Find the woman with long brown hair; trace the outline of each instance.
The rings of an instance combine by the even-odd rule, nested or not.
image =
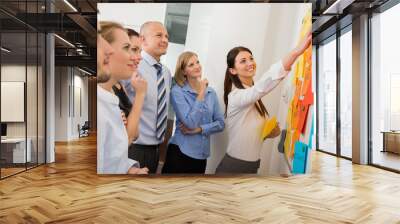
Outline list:
[[[264,121],[268,118],[269,114],[261,98],[271,91],[286,77],[295,61],[309,46],[311,42],[311,33],[302,42],[285,57],[280,61],[276,63],[255,83],[253,79],[256,73],[256,63],[250,50],[245,47],[236,47],[230,50],[227,56],[227,66],[224,84],[224,101],[226,108],[225,117],[225,121],[228,132],[228,143],[227,152],[217,168],[216,173],[257,173],[260,163],[260,153],[263,141],[260,137]],[[266,137],[271,138],[279,136],[280,132],[279,125]]]

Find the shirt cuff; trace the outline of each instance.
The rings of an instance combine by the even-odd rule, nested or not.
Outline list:
[[[130,168],[135,167],[136,168],[140,168],[140,163],[137,161],[130,159],[129,158]]]
[[[283,64],[282,60],[277,63],[273,65],[273,68],[276,72],[275,71],[271,77],[272,80],[280,80],[286,77],[291,70],[285,70]]]
[[[205,135],[209,135],[210,129],[211,129],[213,125],[211,124],[202,124],[204,125],[200,125],[200,127],[202,130],[201,134]]]

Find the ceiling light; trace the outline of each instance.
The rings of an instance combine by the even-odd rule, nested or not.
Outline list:
[[[78,71],[79,70],[84,73],[90,76],[93,75],[91,73],[78,67]]]
[[[342,14],[344,9],[354,2],[354,0],[337,0],[325,10],[324,11],[322,14]]]
[[[69,0],[64,0],[64,3],[68,5],[73,11],[78,12],[78,10],[69,2],[67,1]]]
[[[65,43],[73,48],[75,48],[75,45],[74,45],[65,39],[56,34],[54,34],[55,36],[56,37]]]
[[[10,53],[12,51],[4,47],[1,47],[1,49],[0,47],[1,51],[3,51],[7,53]]]

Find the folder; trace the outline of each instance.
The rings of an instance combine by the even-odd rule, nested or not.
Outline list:
[[[277,120],[275,116],[267,120],[266,121],[264,124],[261,137],[264,141],[267,137],[277,125]]]
[[[307,162],[308,152],[308,146],[305,144],[299,141],[298,140],[295,144],[295,149],[293,161],[293,168],[292,172],[295,174],[304,174],[306,171]]]
[[[313,141],[314,125],[314,119],[312,114],[311,117],[312,115],[312,120],[311,129],[309,135],[309,141],[308,146],[311,150],[312,149]]]

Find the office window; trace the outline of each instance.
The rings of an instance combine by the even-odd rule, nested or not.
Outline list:
[[[45,162],[45,70],[45,35],[31,26],[7,14],[0,12],[1,27],[0,32],[0,39],[1,53],[0,62],[1,74],[0,78],[1,86],[1,103],[0,107],[1,115],[2,137],[0,148],[0,178],[6,177],[36,166]],[[27,13],[40,13],[42,9],[43,1],[25,2],[27,1],[9,1],[0,3],[1,7],[8,5],[17,11],[19,18],[24,19]]]
[[[378,165],[393,169],[400,170],[400,102],[399,98],[400,94],[400,70],[398,52],[400,52],[400,34],[397,27],[400,20],[400,3],[382,13],[373,15],[371,19],[372,41],[371,57],[372,61],[371,85],[371,119],[372,155],[372,163]]]
[[[318,146],[320,150],[336,154],[336,84],[336,41],[334,36],[324,43],[321,44],[318,49],[318,112]]]
[[[351,27],[347,27],[350,29],[342,32],[346,32],[340,36],[340,149],[341,155],[350,158],[352,157],[352,36]]]
[[[26,74],[27,70],[26,61],[26,32],[12,32],[6,33],[2,32],[1,37],[1,44],[2,48],[1,57],[1,104],[0,108],[1,112],[1,123],[6,125],[7,132],[2,137],[0,149],[1,151],[1,172],[2,178],[25,170],[25,164],[27,160],[30,161],[30,150],[25,148],[30,146],[30,142],[26,142],[26,129],[25,108]]]

